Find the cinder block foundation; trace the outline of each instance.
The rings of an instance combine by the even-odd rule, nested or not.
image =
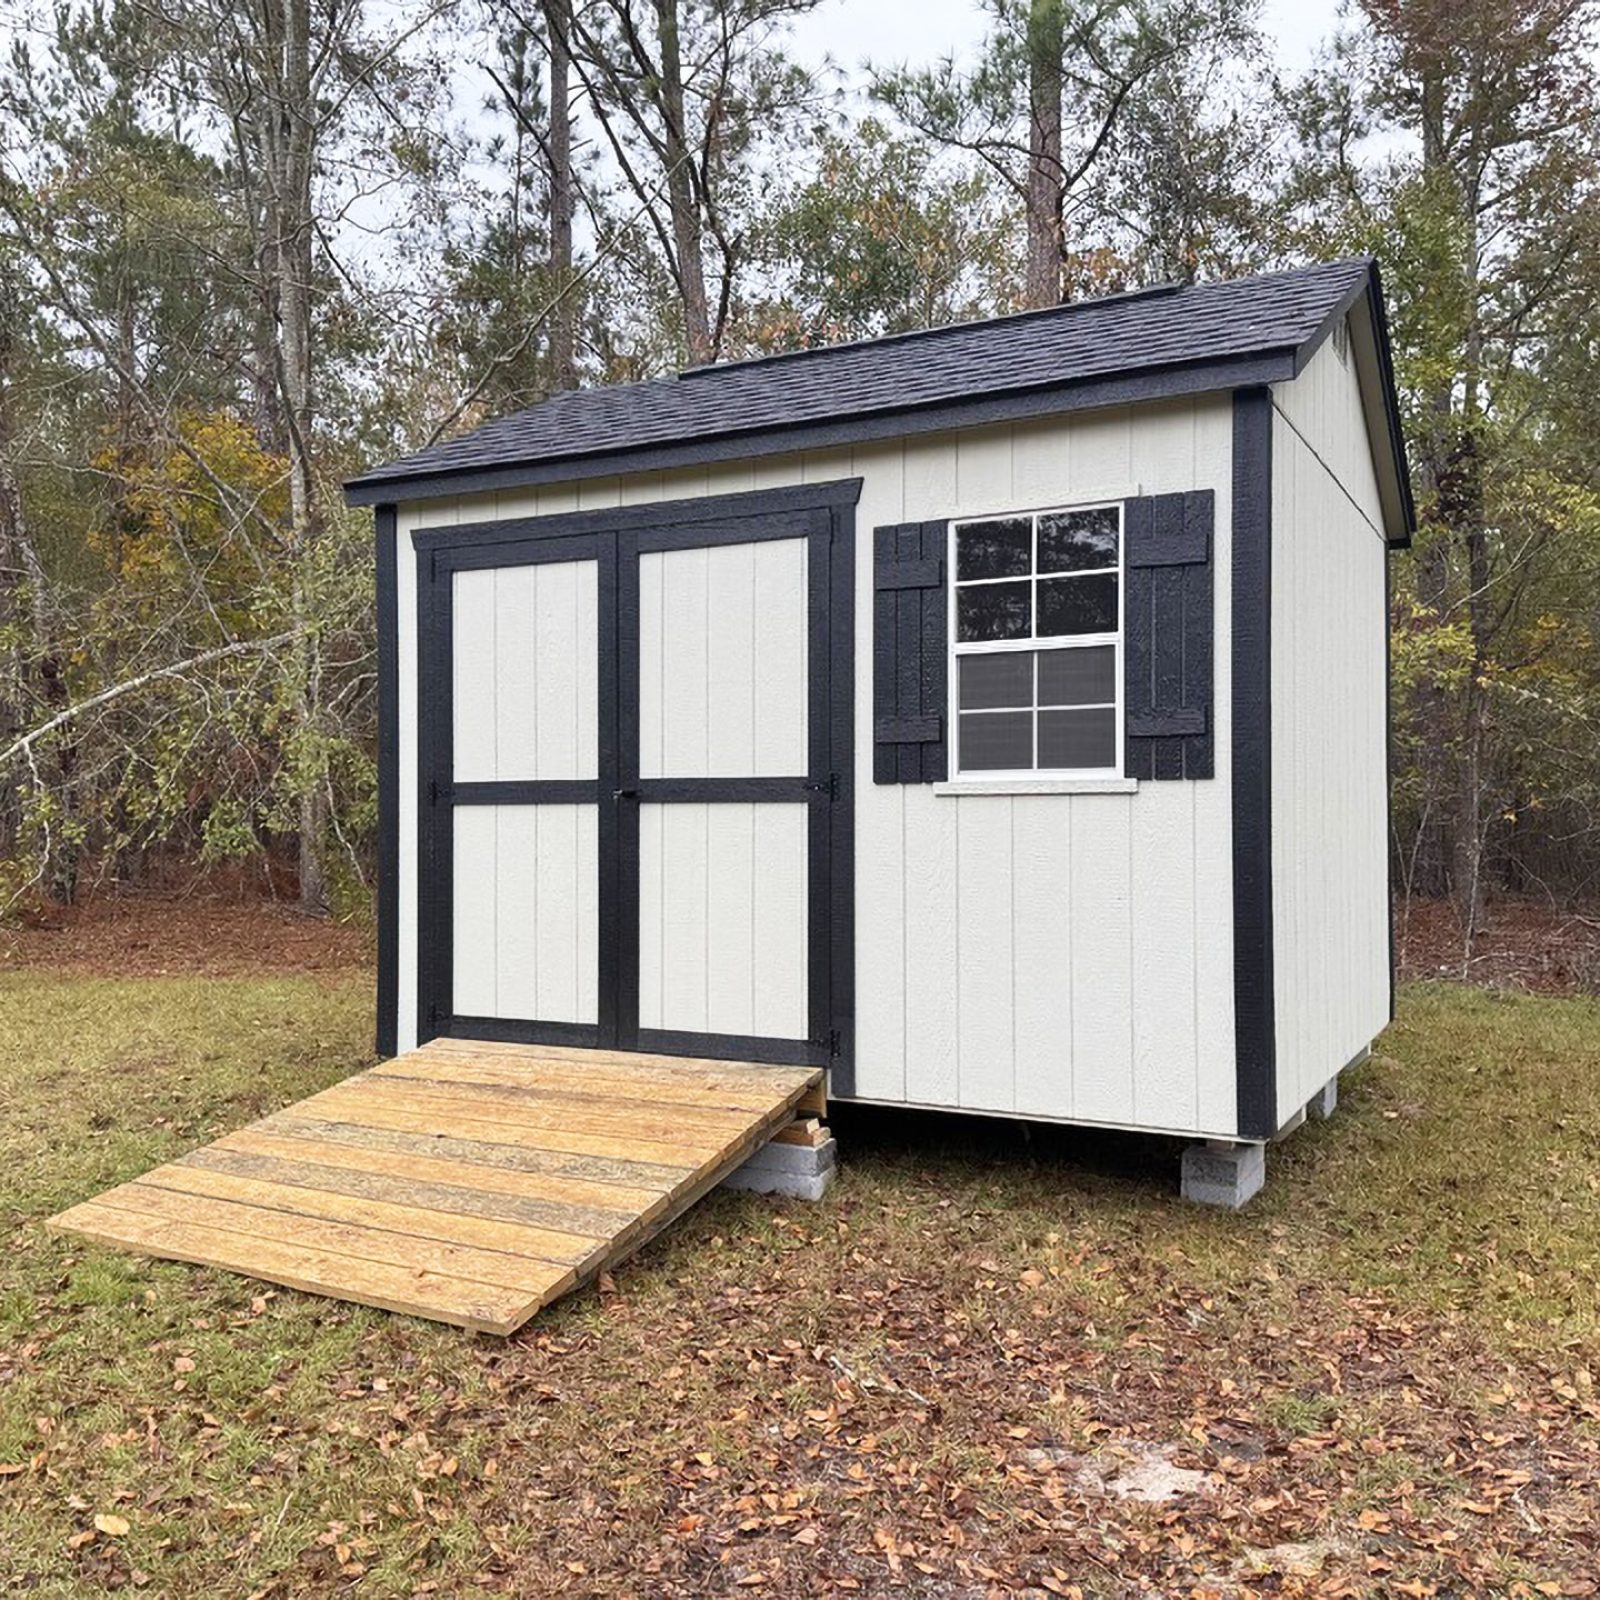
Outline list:
[[[835,1179],[837,1143],[831,1136],[815,1146],[777,1142],[767,1143],[724,1181],[720,1187],[753,1192],[778,1194],[811,1201],[821,1200]]]
[[[1306,1108],[1307,1114],[1313,1119],[1326,1120],[1334,1114],[1338,1101],[1338,1080],[1337,1076],[1332,1079],[1311,1099]]]
[[[1183,1198],[1196,1203],[1234,1209],[1242,1208],[1263,1186],[1265,1179],[1265,1147],[1259,1144],[1233,1144],[1213,1142],[1189,1147],[1182,1153],[1181,1190]]]

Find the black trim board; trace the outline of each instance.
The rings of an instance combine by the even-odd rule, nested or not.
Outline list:
[[[420,475],[368,475],[349,481],[344,490],[347,505],[470,494],[818,450],[908,436],[1288,381],[1295,375],[1294,347],[1243,357],[1173,366],[914,409],[903,408],[766,430],[715,435],[614,451]]]
[[[632,531],[646,538],[640,548],[663,549],[706,542],[720,524],[741,524],[738,537],[796,538],[808,536],[811,525],[806,515],[814,510],[857,504],[863,480],[852,478],[820,483],[711,496],[689,497],[524,518],[498,519],[426,528],[413,533],[413,545],[419,551],[458,546],[487,547],[523,541]],[[763,527],[753,530],[747,525],[751,515],[760,515]]]
[[[1232,658],[1231,753],[1233,849],[1234,993],[1238,1137],[1269,1140],[1278,1130],[1277,1106],[1273,929],[1271,739],[1271,574],[1273,405],[1269,389],[1240,390],[1233,399],[1231,646]]]
[[[394,1057],[398,1048],[399,747],[398,666],[397,519],[393,504],[382,504],[375,512],[375,593],[377,669],[377,748],[378,826],[376,899],[377,967],[376,980],[376,1051],[380,1058]]]

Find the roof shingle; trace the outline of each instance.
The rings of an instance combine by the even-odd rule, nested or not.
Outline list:
[[[1006,317],[696,369],[643,383],[568,391],[352,479],[351,489],[502,467],[785,430],[807,424],[893,413],[1079,384],[1115,376],[1298,351],[1322,329],[1330,315],[1371,280],[1371,261],[1361,258],[1238,280],[1159,288]]]

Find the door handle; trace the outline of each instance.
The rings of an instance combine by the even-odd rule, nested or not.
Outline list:
[[[637,788],[619,788],[612,791],[612,797],[614,801],[635,800],[639,799],[639,792]]]

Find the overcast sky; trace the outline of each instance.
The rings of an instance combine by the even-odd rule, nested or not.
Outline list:
[[[830,55],[853,75],[868,58],[878,65],[929,63],[951,53],[959,57],[970,52],[981,36],[987,21],[976,0],[823,0],[816,10],[798,19],[793,33],[801,55],[812,63]],[[1322,0],[1264,0],[1262,29],[1274,42],[1279,66],[1298,70],[1308,65],[1316,45],[1333,32],[1338,20],[1338,5]]]

